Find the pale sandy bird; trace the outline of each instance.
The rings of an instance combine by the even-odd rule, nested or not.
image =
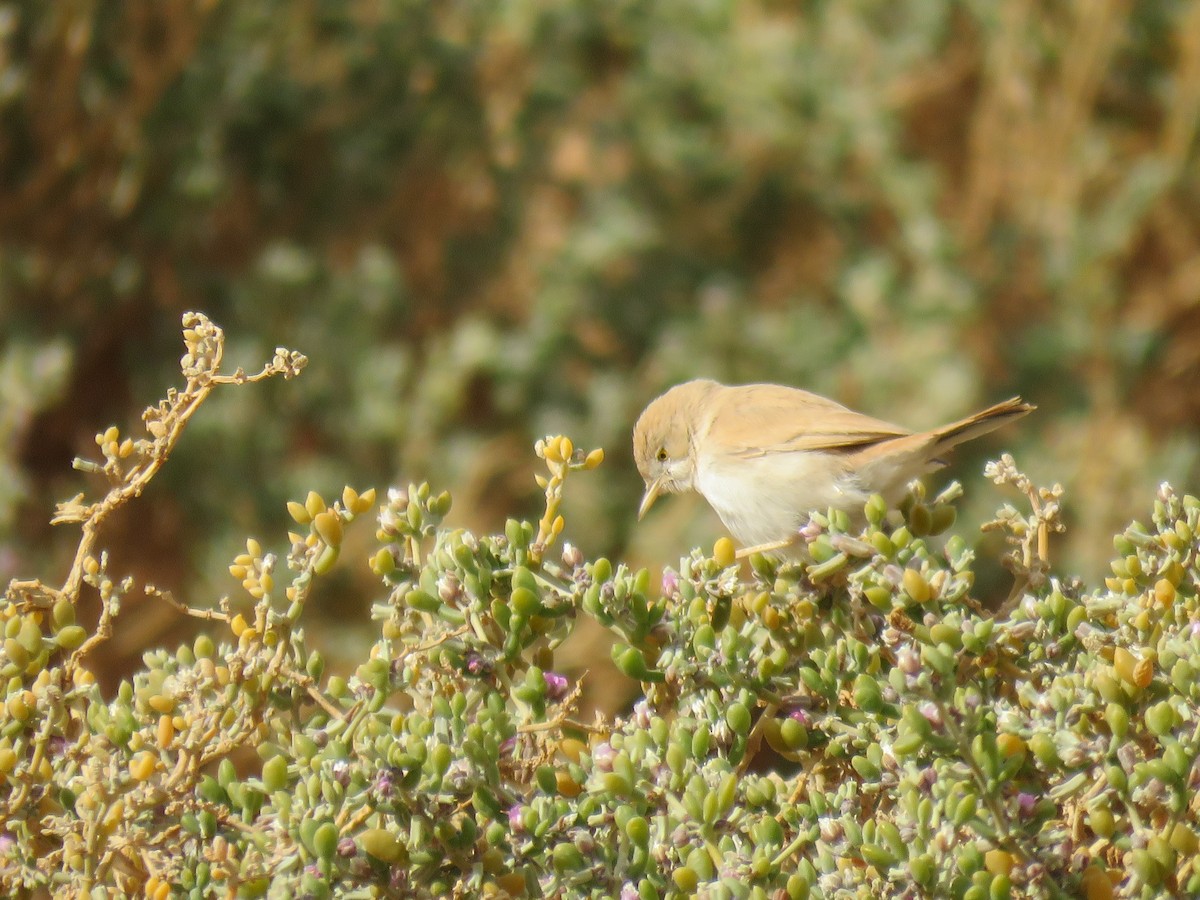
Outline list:
[[[634,429],[634,458],[647,487],[638,514],[639,520],[661,494],[695,490],[704,497],[733,536],[745,546],[779,545],[792,539],[814,510],[823,512],[832,507],[860,515],[870,494],[879,493],[891,504],[902,497],[909,482],[946,464],[940,457],[959,444],[989,432],[1035,409],[1017,396],[957,422],[918,434],[851,410],[829,399],[798,389],[770,384],[730,386],[702,379],[675,386],[649,404]]]

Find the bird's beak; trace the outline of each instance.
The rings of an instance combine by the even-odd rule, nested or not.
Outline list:
[[[641,520],[662,491],[665,479],[665,476],[660,476],[659,478],[648,484],[638,511],[638,520]]]

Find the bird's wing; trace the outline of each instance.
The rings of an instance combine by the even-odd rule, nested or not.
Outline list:
[[[851,450],[912,433],[897,426],[853,411],[833,401],[802,390],[776,385],[753,385],[737,388],[727,388],[719,400],[719,415],[714,415],[708,436],[729,455],[750,458],[781,452]]]

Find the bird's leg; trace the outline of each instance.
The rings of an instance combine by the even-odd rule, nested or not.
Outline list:
[[[756,553],[767,553],[788,548],[794,544],[800,536],[797,534],[788,538],[744,548],[739,549],[735,555],[735,559],[744,559]]]

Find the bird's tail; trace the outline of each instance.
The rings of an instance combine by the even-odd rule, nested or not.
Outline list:
[[[959,444],[973,439],[995,430],[1010,421],[1023,417],[1034,410],[1036,406],[1026,403],[1019,397],[1013,397],[961,420],[935,430],[935,455],[948,451]]]

